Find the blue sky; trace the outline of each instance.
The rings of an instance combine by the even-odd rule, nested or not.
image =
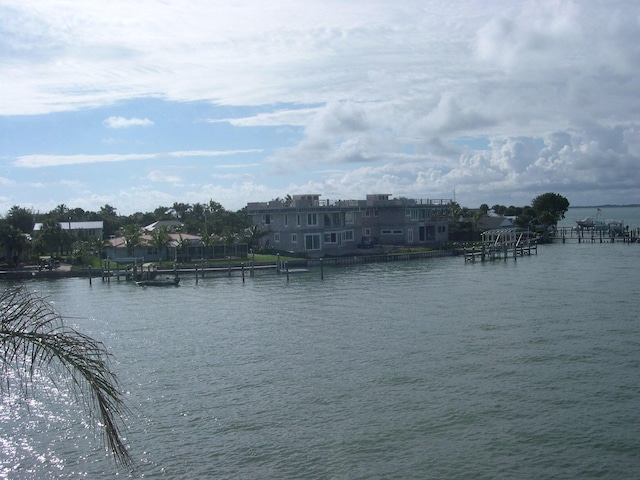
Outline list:
[[[230,210],[289,194],[316,193],[327,199],[354,199],[376,192],[415,198],[452,198],[468,208],[487,204],[526,205],[539,194],[551,191],[565,195],[573,205],[640,203],[640,3],[624,1],[348,1],[139,1],[95,0],[91,2],[0,0],[0,215],[17,205],[45,213],[61,204],[95,211],[107,203],[124,215],[179,203],[206,203],[212,199]]]

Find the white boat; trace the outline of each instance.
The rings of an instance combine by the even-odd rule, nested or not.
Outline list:
[[[579,228],[593,228],[598,225],[603,225],[603,222],[595,220],[591,217],[587,217],[579,221],[578,219],[576,222]]]
[[[591,217],[587,217],[581,220],[576,221],[578,228],[583,229],[602,230],[606,230],[606,224],[601,219],[601,211],[598,207],[597,211],[596,218]]]

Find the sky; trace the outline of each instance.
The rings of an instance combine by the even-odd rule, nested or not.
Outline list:
[[[484,204],[526,206],[538,195],[551,191],[565,196],[572,205],[640,204],[640,2],[608,0],[561,1],[311,0],[135,0],[0,0],[0,216],[15,205],[45,213],[61,205],[95,211],[108,204],[122,215],[152,211],[161,206],[215,202],[234,212],[251,203],[298,194],[319,194],[323,200],[362,199],[369,193],[421,199],[451,199],[470,209]]]

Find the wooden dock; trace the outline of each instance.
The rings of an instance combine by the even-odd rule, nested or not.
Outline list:
[[[626,230],[621,233],[613,233],[603,230],[585,228],[565,227],[560,227],[556,232],[552,239],[556,241],[562,241],[562,243],[572,242],[583,243],[638,243],[640,240],[638,229],[634,229]]]
[[[503,259],[505,260],[510,257],[517,259],[518,256],[522,257],[524,256],[537,255],[537,244],[533,242],[521,245],[515,244],[510,246],[506,244],[502,245],[484,244],[463,249],[463,255],[465,262],[470,262],[492,260]]]
[[[511,256],[515,259],[519,256],[529,256],[533,254],[537,254],[537,242],[531,236],[529,232],[508,228],[510,229],[499,229],[487,231],[482,234],[483,242],[479,245],[475,245],[470,248],[463,248],[463,257],[466,262],[470,262],[501,259],[505,260]]]

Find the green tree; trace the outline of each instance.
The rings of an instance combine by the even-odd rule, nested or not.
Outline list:
[[[99,218],[103,221],[103,234],[107,239],[111,235],[115,235],[119,229],[121,225],[120,220],[116,212],[116,209],[108,204],[105,204],[100,210],[98,214]]]
[[[33,231],[34,221],[34,215],[32,211],[27,209],[16,206],[12,206],[6,217],[7,222],[12,226],[17,229],[18,229],[23,233],[30,233]]]
[[[127,255],[132,256],[134,255],[135,249],[141,245],[141,239],[140,228],[135,224],[127,224],[123,229],[123,234],[124,242],[126,246],[127,250]]]
[[[525,206],[517,217],[515,221],[516,225],[522,228],[526,228],[531,227],[536,217],[536,214],[532,207],[528,206]]]
[[[158,251],[159,257],[159,263],[162,264],[162,257],[163,249],[164,251],[171,240],[166,226],[162,226],[152,232],[152,237],[151,242],[153,247]]]
[[[190,244],[189,239],[181,237],[183,236],[179,234],[179,239],[176,245],[176,249],[181,253],[181,261],[186,262],[184,261],[188,261],[188,251]],[[185,252],[187,252],[187,255],[185,255]]]
[[[41,242],[44,249],[53,257],[56,252],[62,247],[63,241],[63,233],[59,222],[54,218],[50,217],[44,221],[38,234],[39,241]]]
[[[89,249],[92,254],[98,258],[102,258],[104,250],[112,245],[107,241],[101,238],[95,237],[90,240],[89,245]]]
[[[62,222],[63,221],[69,221],[69,211],[68,207],[64,204],[59,204],[55,209],[50,212],[49,211],[49,215],[55,217],[58,221]]]
[[[15,227],[4,220],[0,220],[0,246],[4,247],[7,263],[11,266],[18,266],[14,264],[14,258],[19,258],[26,245],[26,239],[21,230]]]
[[[543,225],[557,225],[558,221],[564,218],[564,215],[568,210],[570,203],[566,198],[558,194],[549,192],[538,196],[533,199],[531,206],[535,212],[539,223]]]
[[[211,252],[211,248],[215,245],[216,238],[214,235],[210,234],[206,231],[202,231],[201,240],[203,247],[203,257],[207,260],[209,257],[209,253]]]
[[[23,287],[15,289],[7,289],[0,294],[0,385],[8,391],[11,385],[16,384],[22,389],[24,395],[31,391],[36,372],[48,373],[53,376],[55,372],[70,376],[69,386],[83,403],[91,418],[97,415],[99,420],[98,424],[104,431],[107,445],[118,464],[131,468],[133,462],[121,434],[123,425],[122,418],[128,411],[116,376],[109,368],[109,354],[103,344],[64,324],[62,317],[42,298],[30,293]]]

